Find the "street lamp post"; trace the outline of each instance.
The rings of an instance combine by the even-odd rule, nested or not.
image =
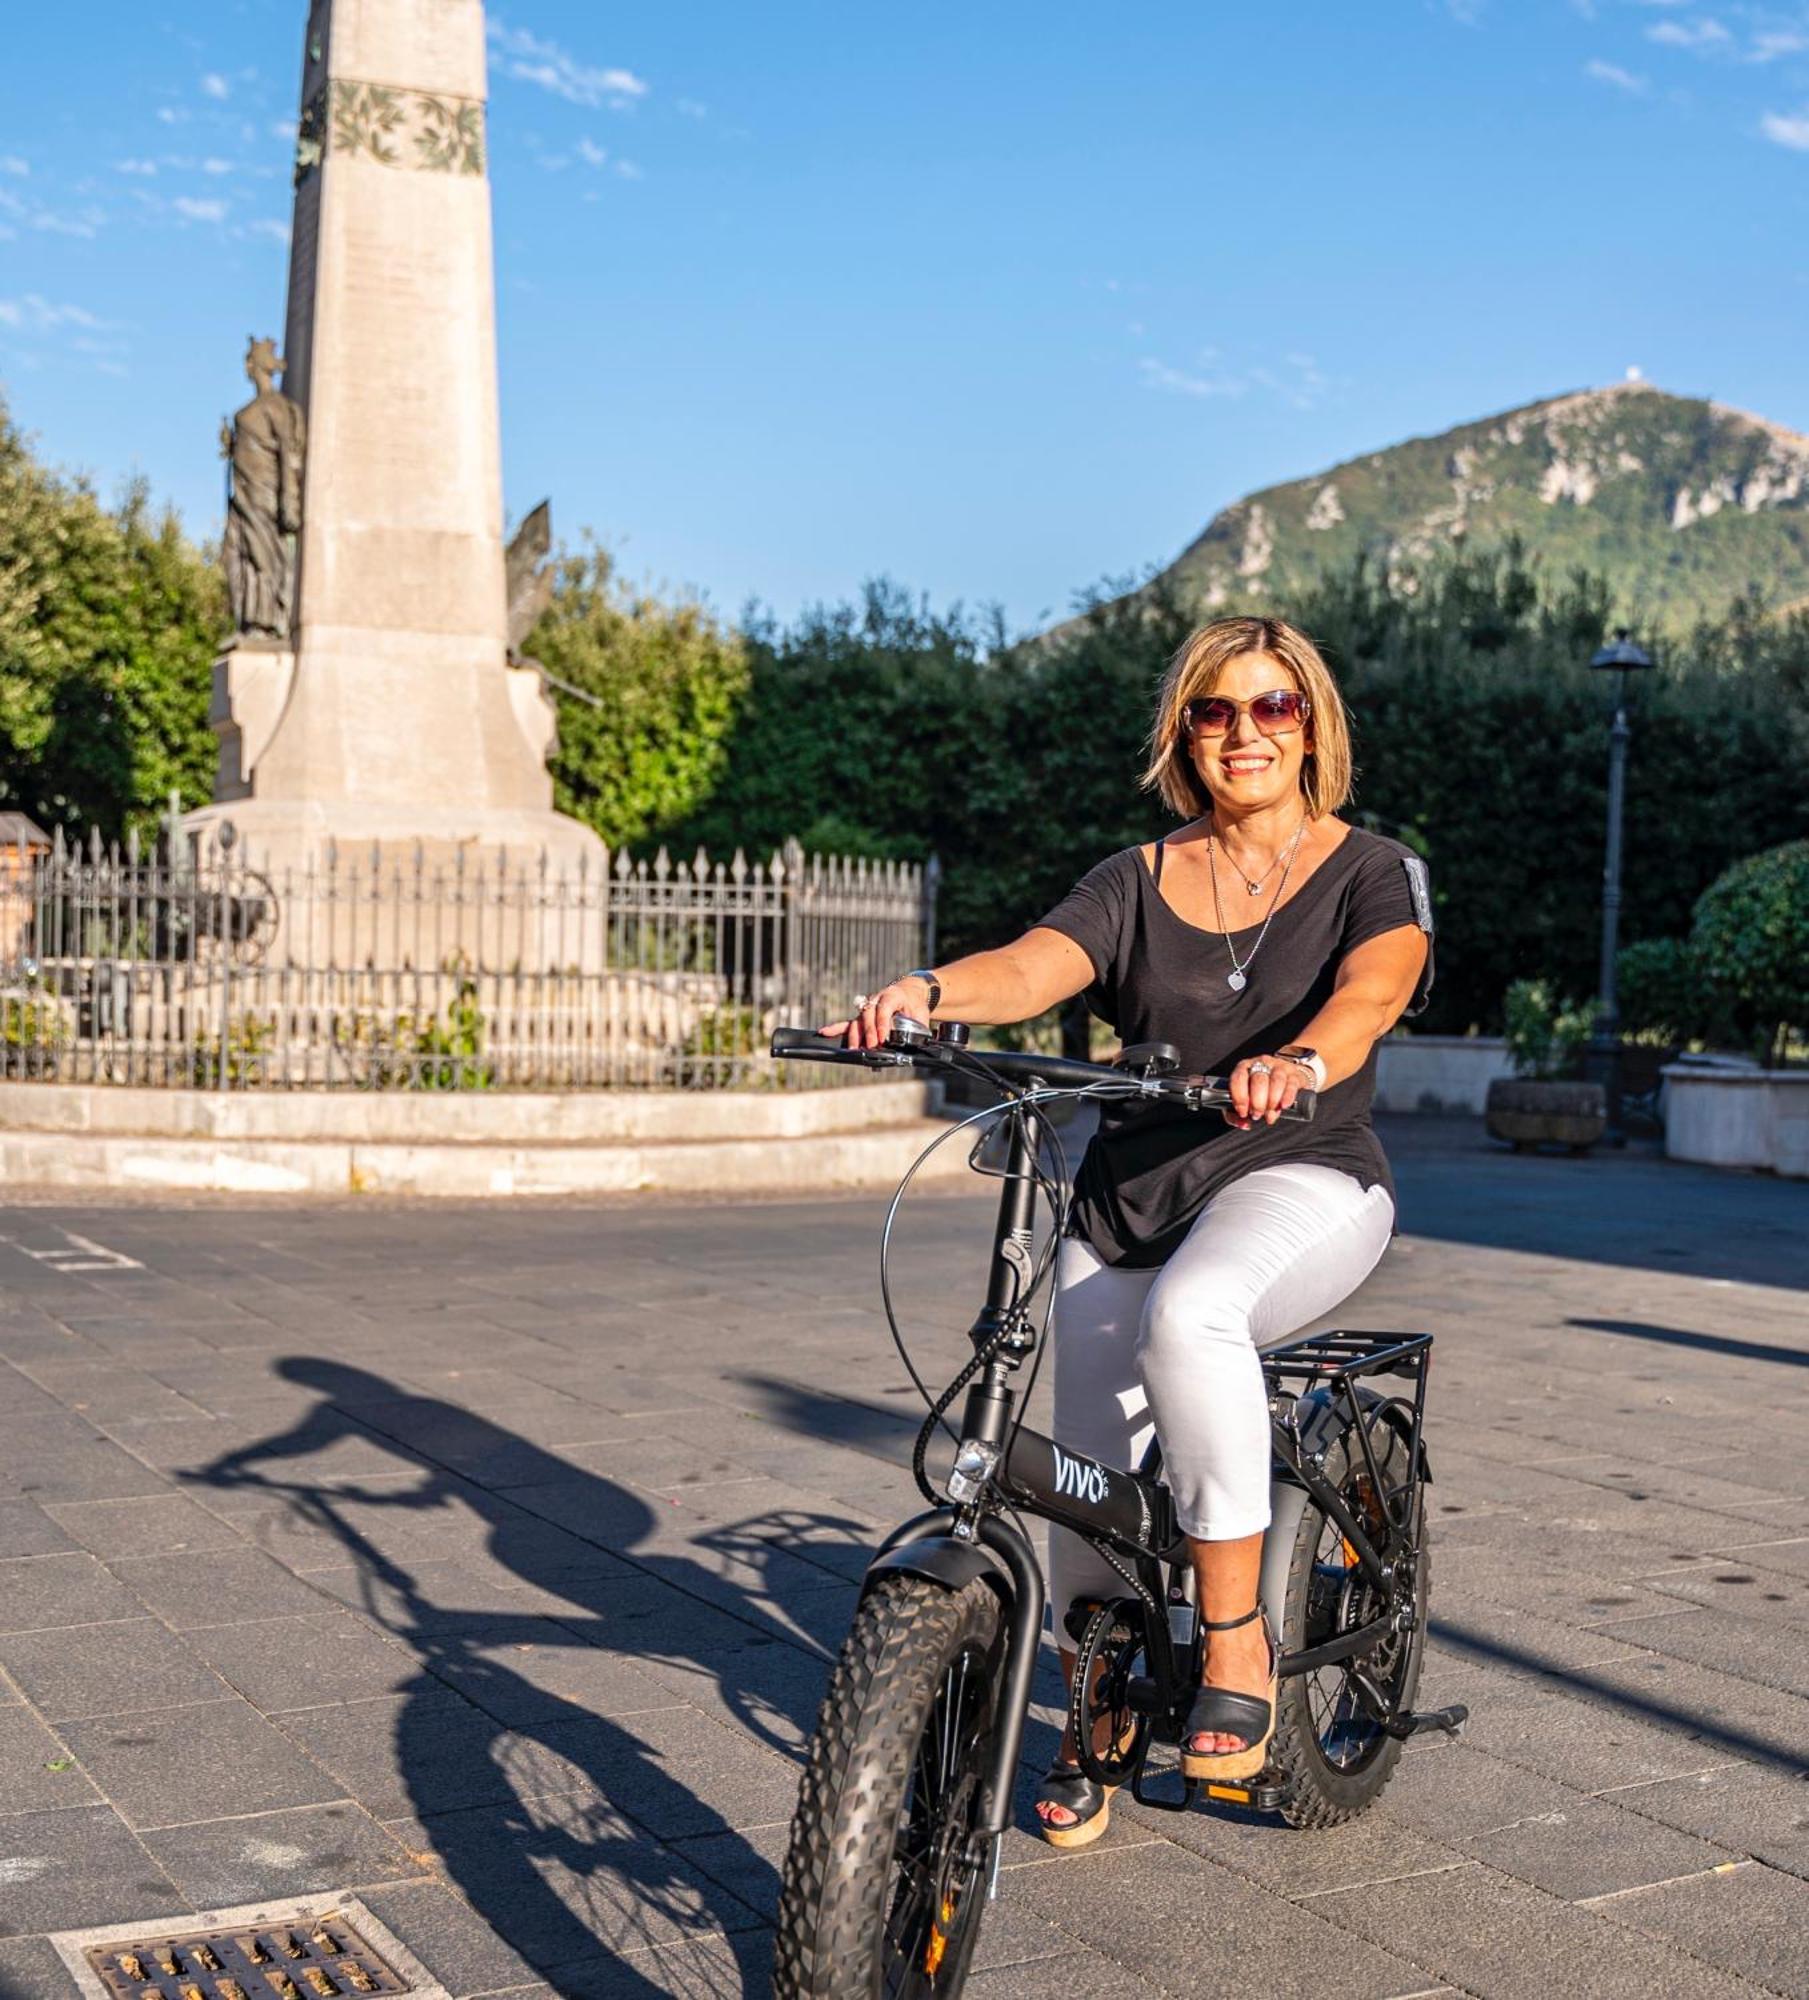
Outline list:
[[[1610,732],[1606,847],[1603,884],[1599,1003],[1588,1055],[1588,1068],[1592,1079],[1602,1084],[1607,1102],[1608,1136],[1613,1146],[1626,1143],[1621,1117],[1621,1061],[1616,969],[1621,892],[1625,768],[1630,731],[1627,719],[1627,674],[1655,665],[1649,654],[1622,629],[1590,659],[1590,668],[1617,674]]]

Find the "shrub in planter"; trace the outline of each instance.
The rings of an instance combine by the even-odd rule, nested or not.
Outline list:
[[[1547,981],[1519,979],[1504,996],[1504,1038],[1517,1075],[1490,1083],[1485,1106],[1485,1124],[1490,1134],[1519,1150],[1531,1144],[1559,1144],[1579,1153],[1602,1138],[1607,1122],[1606,1096],[1600,1084],[1579,1081],[1576,1075],[1591,1027],[1592,1009],[1558,997]]]
[[[1768,1068],[1784,1064],[1792,1035],[1809,1035],[1809,841],[1795,841],[1751,856],[1727,869],[1696,903],[1690,942],[1691,953],[1711,991],[1728,1004],[1736,1026]]]

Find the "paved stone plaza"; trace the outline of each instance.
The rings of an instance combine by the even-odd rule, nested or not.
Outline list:
[[[757,1995],[801,1744],[869,1542],[908,1507],[913,1398],[876,1310],[874,1198],[755,1203],[12,1205],[0,1222],[0,2000],[69,2000],[48,1933],[352,1889],[455,1995]],[[1622,1158],[1518,1159],[1486,1150],[1472,1126],[1394,1128],[1408,1234],[1342,1320],[1434,1329],[1435,1641],[1423,1694],[1472,1706],[1465,1740],[1412,1745],[1381,1811],[1335,1834],[1300,1835],[1226,1811],[1162,1817],[1123,1804],[1100,1847],[1066,1858],[1017,1833],[969,1992],[1348,1996],[1809,1994],[1809,1187]],[[902,1293],[930,1365],[953,1358],[984,1250],[985,1206],[946,1192],[928,1196],[901,1228]],[[1037,1769],[1052,1751],[1047,1709],[1028,1746]]]

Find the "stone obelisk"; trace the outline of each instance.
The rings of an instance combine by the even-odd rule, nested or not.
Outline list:
[[[306,442],[290,641],[248,634],[216,675],[215,719],[224,750],[215,803],[188,820],[204,833],[231,819],[248,855],[269,867],[317,859],[328,842],[478,858],[505,846],[520,861],[546,848],[557,865],[602,859],[594,834],[552,809],[553,712],[534,670],[509,664],[485,99],[485,27],[482,0],[314,0],[305,35],[282,387],[304,415]]]

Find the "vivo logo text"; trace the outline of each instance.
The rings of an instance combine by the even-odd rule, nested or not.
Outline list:
[[[1105,1496],[1108,1483],[1107,1470],[1094,1462],[1068,1456],[1060,1447],[1052,1445],[1055,1469],[1055,1486],[1058,1493],[1096,1504]]]

